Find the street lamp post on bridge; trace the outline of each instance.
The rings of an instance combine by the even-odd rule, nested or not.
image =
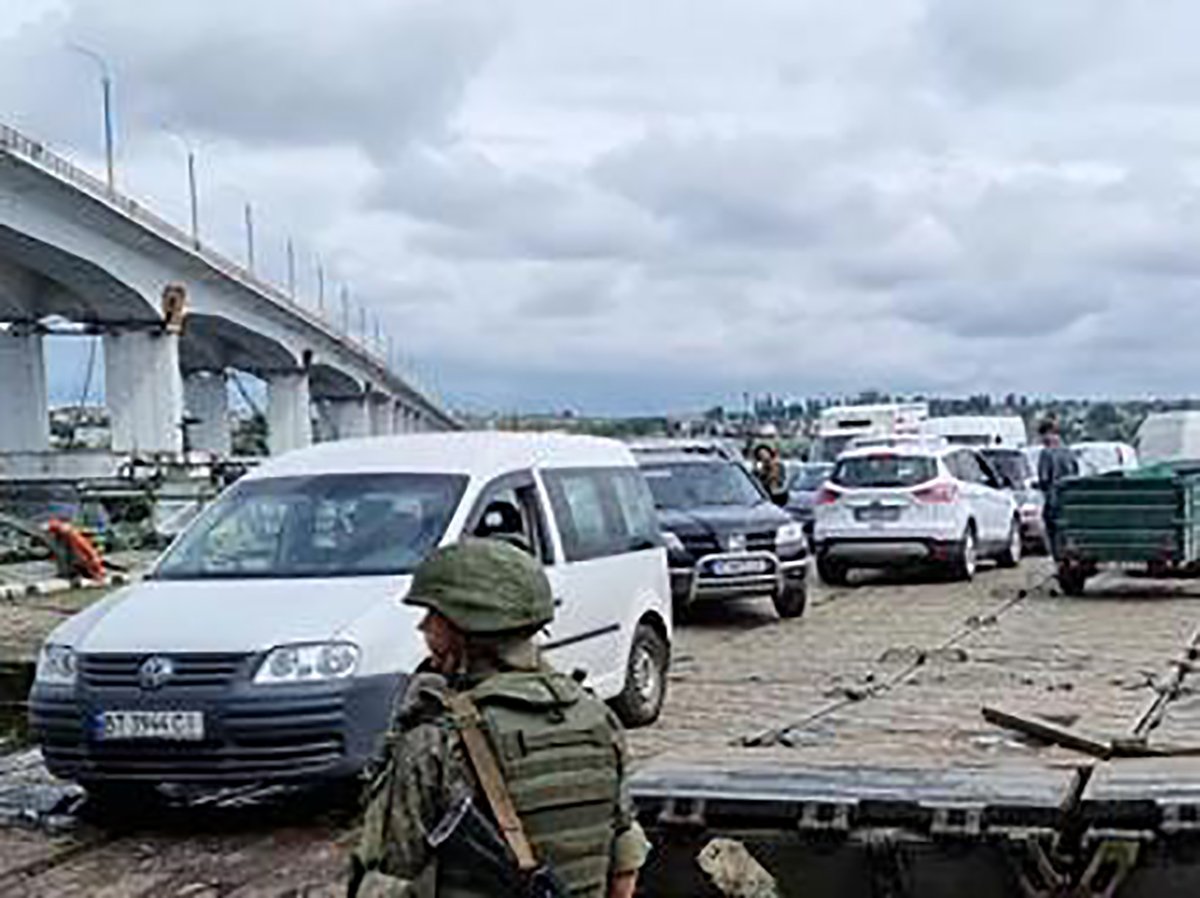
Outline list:
[[[80,45],[72,43],[67,45],[69,49],[82,55],[93,61],[99,69],[101,78],[106,170],[106,184],[110,194],[115,191],[114,159],[114,134],[112,110],[112,84],[111,69],[106,59],[95,51]]]
[[[200,245],[199,232],[198,204],[198,194],[196,172],[196,156],[194,148],[190,140],[182,134],[167,128],[165,132],[178,141],[185,148],[187,168],[191,233],[193,248],[199,249]]]

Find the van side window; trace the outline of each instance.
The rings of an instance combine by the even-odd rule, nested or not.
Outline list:
[[[544,479],[563,540],[564,552],[568,561],[579,561],[653,548],[661,545],[661,537],[652,497],[641,473],[631,468],[553,470],[544,472]]]
[[[524,548],[545,564],[553,563],[553,552],[537,489],[529,472],[520,475],[503,477],[496,483],[484,490],[468,525],[468,532],[475,536],[507,539]]]
[[[614,470],[609,473],[615,493],[617,511],[624,526],[625,549],[635,551],[661,545],[661,536],[653,498],[642,474],[633,470]]]
[[[560,530],[567,561],[583,561],[623,551],[617,545],[615,529],[609,519],[603,492],[606,485],[598,472],[587,470],[560,470],[545,473],[545,479],[551,502]]]

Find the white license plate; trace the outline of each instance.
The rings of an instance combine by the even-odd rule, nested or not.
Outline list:
[[[194,711],[105,711],[98,715],[96,734],[100,740],[133,740],[150,739],[180,741],[202,741],[205,735],[204,716],[202,712]]]
[[[712,573],[717,576],[736,576],[762,574],[768,573],[771,569],[771,563],[764,559],[731,559],[729,560],[717,560],[712,563]]]
[[[862,508],[855,509],[855,518],[861,522],[882,523],[899,521],[902,508],[894,506],[870,506]]]

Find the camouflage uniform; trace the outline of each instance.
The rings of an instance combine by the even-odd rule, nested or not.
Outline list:
[[[362,838],[353,858],[363,884],[350,892],[360,898],[406,898],[410,896],[490,898],[488,888],[471,865],[439,863],[429,836],[459,796],[473,795],[479,807],[487,808],[445,697],[452,691],[468,691],[477,705],[526,832],[539,858],[552,866],[573,897],[603,898],[612,875],[637,871],[645,860],[648,844],[634,817],[625,779],[626,751],[622,727],[608,708],[573,680],[544,666],[525,631],[548,621],[554,611],[549,588],[538,564],[518,550],[492,540],[470,540],[437,552],[416,574],[408,602],[436,609],[476,640],[482,631],[487,651],[468,652],[467,668],[452,679],[426,672],[415,675],[399,705],[388,740],[386,769],[372,783]]]

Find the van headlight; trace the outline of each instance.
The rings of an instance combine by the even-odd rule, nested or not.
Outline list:
[[[47,643],[41,647],[37,659],[35,677],[36,682],[49,685],[64,686],[73,686],[77,678],[76,654],[73,649],[67,646]]]
[[[271,650],[262,661],[252,682],[261,685],[328,681],[346,678],[353,674],[357,666],[359,655],[359,648],[349,642],[282,646]]]
[[[776,540],[777,550],[785,546],[794,548],[804,543],[806,539],[804,527],[800,522],[792,522],[779,527],[776,533]]]

